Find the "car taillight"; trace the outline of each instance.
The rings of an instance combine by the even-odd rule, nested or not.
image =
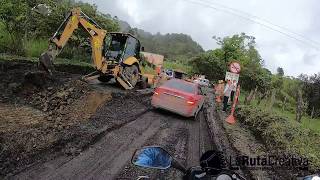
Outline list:
[[[195,101],[192,101],[191,100],[187,101],[187,104],[190,105],[194,105],[195,103]]]
[[[154,95],[159,95],[160,93],[160,88],[159,90],[158,88],[154,90]]]

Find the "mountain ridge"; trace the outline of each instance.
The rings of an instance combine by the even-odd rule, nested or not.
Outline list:
[[[142,29],[130,27],[132,26],[129,23],[123,20],[117,19],[121,32],[125,32],[130,33],[136,36],[140,41],[145,50],[146,51],[164,55],[166,59],[177,61],[183,61],[188,60],[192,57],[204,52],[203,48],[197,42],[193,40],[191,36],[183,33],[169,33],[163,34],[159,33],[153,34],[149,32]]]

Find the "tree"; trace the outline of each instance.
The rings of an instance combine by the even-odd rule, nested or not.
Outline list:
[[[215,80],[224,79],[226,68],[230,62],[235,61],[241,62],[242,69],[240,75],[240,82],[243,89],[250,91],[258,87],[258,90],[265,92],[268,88],[271,82],[271,73],[267,70],[262,67],[263,61],[258,51],[255,47],[255,39],[253,36],[249,36],[243,33],[239,35],[235,35],[222,38],[218,37],[213,37],[217,42],[220,47],[213,50],[208,51],[191,60],[191,64],[193,68],[194,73],[203,74],[210,78],[211,80]]]
[[[6,33],[8,33],[11,42],[7,42],[7,43],[5,48],[12,53],[23,54],[22,42],[22,38],[25,31],[25,23],[27,18],[28,8],[28,7],[25,0],[18,0],[14,1],[10,0],[2,0],[0,6],[0,19],[3,24],[4,24],[4,29]]]
[[[27,41],[49,39],[55,32],[73,7],[81,7],[82,11],[97,22],[102,28],[108,31],[119,31],[119,24],[111,17],[97,11],[97,7],[95,5],[91,5],[87,3],[77,2],[73,0],[14,0],[16,1],[8,0],[2,0],[0,7],[0,30],[5,30],[0,35],[11,37],[2,39],[10,39],[1,41],[0,48],[8,52],[16,54],[24,55],[25,44]],[[87,36],[86,32],[80,31],[76,31],[69,41],[67,46],[68,50],[72,54],[79,54],[80,45],[83,44],[87,40]],[[33,6],[43,3],[51,7],[51,14],[45,16],[32,11]]]
[[[205,53],[199,55],[194,58],[190,61],[190,65],[194,68],[192,68],[193,73],[200,74],[205,74],[208,79],[218,81],[216,80],[224,79],[225,73],[224,64],[225,66],[224,62],[219,59],[219,56],[223,53],[221,50],[217,49],[216,50],[212,50]]]
[[[283,68],[279,67],[277,69],[277,74],[280,76],[284,76],[284,72]]]
[[[145,50],[151,52],[161,54],[165,56],[165,58],[174,60],[178,62],[186,64],[191,58],[205,51],[201,48],[201,46],[192,39],[189,35],[183,34],[171,33],[173,34],[162,34],[158,33],[154,35],[137,28],[131,28],[127,31],[137,36]]]
[[[298,77],[301,81],[302,82],[302,86],[301,88],[303,92],[303,97],[307,103],[307,112],[309,115],[313,115],[313,117],[320,117],[320,73],[310,76],[304,75],[303,74]]]

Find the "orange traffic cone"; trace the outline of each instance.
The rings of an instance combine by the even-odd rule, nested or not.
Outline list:
[[[235,99],[232,106],[231,113],[226,119],[226,123],[227,122],[230,124],[234,124],[236,122],[236,118],[234,116],[235,107],[238,101],[238,98],[240,94],[240,85],[238,85]]]
[[[236,120],[233,114],[231,114],[226,118],[226,122],[228,122],[229,124],[233,124],[237,121]]]

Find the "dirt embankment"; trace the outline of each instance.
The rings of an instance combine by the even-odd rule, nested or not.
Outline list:
[[[0,152],[0,177],[10,176],[35,163],[52,158],[60,153],[71,155],[75,155],[79,153],[98,138],[102,133],[110,129],[115,128],[124,121],[116,121],[117,113],[127,114],[126,121],[130,121],[133,116],[146,110],[146,102],[136,103],[136,100],[139,99],[138,94],[126,94],[112,93],[107,90],[102,91],[92,88],[86,83],[79,80],[80,75],[63,72],[56,72],[53,78],[41,73],[37,72],[37,64],[25,61],[0,61]],[[65,71],[81,73],[81,68],[69,67],[63,67]],[[129,113],[128,109],[135,109],[139,109],[134,113]]]

